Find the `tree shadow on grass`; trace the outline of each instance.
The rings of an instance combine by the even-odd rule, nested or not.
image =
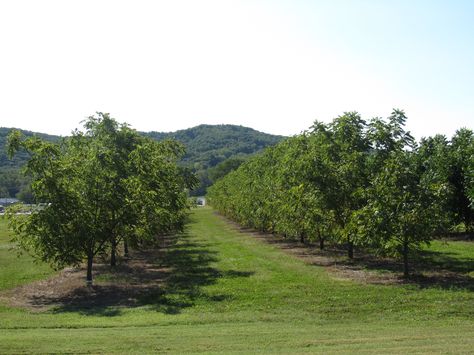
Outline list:
[[[356,279],[365,283],[384,284],[410,284],[422,288],[460,289],[474,292],[474,278],[469,275],[474,269],[474,260],[470,258],[464,258],[449,252],[423,251],[410,258],[410,275],[407,279],[403,277],[403,265],[401,261],[391,258],[376,257],[368,251],[357,249],[355,259],[350,259],[346,256],[347,250],[331,245],[321,251],[316,245],[308,244],[304,245],[296,241],[272,240],[268,243],[277,244],[280,248],[291,250],[293,254],[307,261],[310,265],[329,267],[334,272],[348,278]]]
[[[448,251],[442,252],[423,250],[410,257],[410,275],[407,279],[402,276],[403,269],[403,265],[401,261],[390,258],[376,258],[368,253],[359,251],[359,255],[352,260],[348,259],[340,260],[338,264],[349,269],[375,271],[389,276],[394,281],[401,284],[410,284],[422,288],[460,289],[461,290],[474,291],[474,278],[468,274],[474,270],[474,260],[470,258],[464,258]]]
[[[449,289],[455,288],[467,290],[473,292],[474,290],[474,278],[469,275],[474,269],[474,259],[459,256],[454,253],[446,251],[442,252],[425,250],[419,253],[418,257],[414,262],[416,270],[422,273],[415,273],[411,279],[421,287],[437,287]]]
[[[459,241],[474,241],[474,233],[470,232],[452,232],[448,233],[444,234],[446,235],[439,236],[441,237],[448,240]]]
[[[223,294],[207,294],[203,287],[214,283],[221,277],[250,277],[254,272],[244,272],[231,270],[222,272],[211,265],[218,260],[217,252],[210,250],[209,244],[191,237],[187,234],[183,234],[176,238],[167,239],[165,248],[153,249],[132,252],[131,258],[127,263],[123,263],[113,269],[103,264],[95,266],[96,284],[89,288],[84,286],[74,287],[62,294],[39,294],[31,302],[37,306],[53,306],[52,312],[56,313],[69,312],[76,312],[87,315],[114,316],[120,315],[124,308],[140,307],[144,306],[155,311],[167,314],[178,314],[185,308],[191,307],[198,302],[220,302],[231,299],[231,295]]]
[[[403,276],[403,265],[401,261],[391,258],[384,258],[376,257],[368,251],[361,249],[356,249],[356,256],[352,259],[347,258],[347,251],[342,247],[328,242],[324,250],[320,250],[317,244],[308,243],[303,244],[296,240],[283,238],[282,236],[260,232],[250,228],[240,226],[234,222],[226,220],[237,230],[264,241],[290,253],[310,264],[316,266],[328,267],[334,273],[345,278],[356,280],[366,283],[383,284],[410,284],[422,288],[460,289],[461,290],[474,291],[474,278],[469,275],[474,269],[474,259],[464,258],[450,252],[422,251],[410,260],[411,275],[406,280]],[[466,240],[467,237],[463,235],[461,240]]]

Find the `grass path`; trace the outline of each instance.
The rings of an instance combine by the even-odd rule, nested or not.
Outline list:
[[[279,353],[392,353],[396,354],[417,353],[471,353],[474,346],[474,294],[469,288],[421,287],[414,285],[385,286],[364,284],[334,279],[324,268],[309,265],[277,248],[236,230],[222,219],[216,216],[210,208],[193,210],[191,225],[188,232],[176,246],[170,248],[162,259],[155,261],[156,266],[173,270],[166,277],[162,289],[139,297],[134,307],[121,307],[115,304],[104,304],[99,307],[56,307],[46,312],[37,313],[0,304],[0,353],[154,353],[158,352],[249,353],[264,352]],[[463,265],[471,265],[474,258],[474,245],[465,243],[462,248]],[[0,271],[0,283],[4,289],[13,287],[12,283],[2,283],[8,276],[2,267]],[[30,260],[12,259],[11,264],[19,268]]]

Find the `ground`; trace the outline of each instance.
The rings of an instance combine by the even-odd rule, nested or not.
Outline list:
[[[84,269],[68,269],[58,273],[41,264],[35,266],[27,256],[17,259],[9,249],[4,224],[0,224],[0,286],[0,353],[153,353],[157,352],[248,353],[354,353],[471,353],[474,346],[474,297],[473,293],[474,247],[473,242],[453,241],[434,243],[416,266],[417,276],[407,282],[400,279],[396,263],[377,264],[363,257],[355,263],[335,255],[319,254],[317,249],[311,249],[241,229],[216,215],[212,209],[206,207],[193,210],[191,224],[186,234],[177,241],[170,239],[163,248],[136,253],[113,272],[105,265],[98,265],[95,271],[96,285],[90,290],[83,286]]]

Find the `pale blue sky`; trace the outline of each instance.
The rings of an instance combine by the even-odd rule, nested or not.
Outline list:
[[[317,41],[320,37],[325,44],[349,59],[385,78],[396,87],[402,88],[414,96],[425,95],[435,102],[440,101],[455,105],[473,101],[474,67],[474,1],[424,1],[420,0],[400,1],[367,0],[363,1],[335,0],[324,2],[295,1],[292,6],[298,7],[298,16],[311,39]]]
[[[71,1],[41,0],[0,1],[0,126],[12,126],[50,133],[67,134],[85,117],[96,111],[104,111],[140,130],[168,131],[186,128],[202,123],[228,123],[245,125],[270,133],[295,134],[309,127],[315,118],[326,122],[345,111],[358,111],[366,118],[389,115],[393,107],[405,109],[409,118],[408,127],[417,137],[441,133],[449,135],[462,126],[474,128],[474,1],[434,1],[333,0],[321,1],[251,0],[243,1],[211,0],[127,1],[97,0]]]

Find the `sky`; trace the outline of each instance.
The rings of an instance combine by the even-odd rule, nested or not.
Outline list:
[[[309,128],[315,120],[327,122],[347,111],[358,111],[364,119],[389,116],[393,108],[404,109],[408,117],[407,128],[418,138],[440,133],[450,136],[460,127],[474,128],[474,0],[436,0],[306,0],[214,0],[125,1],[113,0],[50,1],[0,0],[0,127],[14,127],[52,134],[67,135],[87,117],[98,111],[105,112],[141,131],[173,131],[203,124],[238,124],[273,134],[292,135]]]

